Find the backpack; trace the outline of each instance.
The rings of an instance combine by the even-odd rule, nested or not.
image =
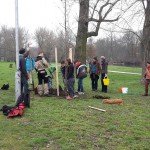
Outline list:
[[[77,74],[78,78],[82,78],[82,79],[87,77],[87,66],[83,64],[84,65],[80,65],[77,70]]]
[[[11,111],[12,107],[13,109],[14,107],[6,105],[4,105],[0,110],[1,111],[2,111],[5,116],[9,116],[8,115]]]
[[[24,112],[25,105],[22,103],[20,103],[19,106],[13,106],[15,107],[4,105],[1,110],[2,111],[4,112],[2,113],[10,118],[18,116],[22,116]]]
[[[18,116],[22,116],[24,114],[24,110],[25,106],[22,102],[21,104],[18,104],[20,105],[16,107],[11,109],[11,111],[8,115],[9,118],[17,117]]]

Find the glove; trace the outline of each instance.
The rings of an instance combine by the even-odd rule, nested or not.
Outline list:
[[[29,78],[29,76],[26,76],[27,81]]]

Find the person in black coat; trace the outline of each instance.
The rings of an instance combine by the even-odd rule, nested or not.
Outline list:
[[[23,102],[25,105],[25,107],[30,107],[29,93],[28,86],[28,78],[29,80],[28,74],[26,68],[26,63],[25,56],[28,54],[29,48],[27,52],[26,51],[24,48],[21,48],[19,51],[19,64],[21,75],[21,93],[23,101]]]
[[[68,97],[67,95],[66,99],[70,100],[74,98],[74,86],[75,82],[74,75],[74,67],[73,63],[72,63],[70,58],[68,58],[67,61],[67,66],[65,71],[66,73],[67,84],[68,92]]]

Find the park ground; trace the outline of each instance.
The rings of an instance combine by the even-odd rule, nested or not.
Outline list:
[[[91,91],[90,77],[88,77],[84,80],[85,94],[73,100],[69,101],[62,97],[39,97],[32,92],[31,95],[31,108],[26,108],[23,116],[11,119],[4,116],[1,111],[0,118],[0,150],[48,150],[46,149],[55,150],[150,150],[150,96],[146,97],[141,96],[144,92],[144,86],[141,82],[141,75],[136,75],[113,73],[109,72],[108,76],[110,80],[110,84],[108,88],[108,93],[104,94],[100,92],[100,80],[99,83],[99,88],[97,92]],[[10,89],[7,91],[0,90],[0,107],[7,105],[13,106],[15,102],[14,84],[15,84],[14,74],[15,70],[15,64],[13,64],[13,68],[9,68],[10,63],[0,62],[0,87],[5,83],[10,83]],[[103,104],[101,99],[93,99],[94,95],[108,96],[112,99],[121,99],[124,101],[124,105],[108,104]],[[109,66],[109,70],[140,73],[142,69],[138,68],[120,67],[114,66]],[[120,87],[128,87],[128,94],[122,94],[118,91]],[[89,108],[88,106],[91,106],[107,110],[103,112]],[[37,83],[36,74],[34,71],[35,84]],[[61,80],[59,84],[63,84]]]

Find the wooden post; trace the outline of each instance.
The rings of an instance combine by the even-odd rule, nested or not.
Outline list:
[[[69,58],[71,59],[71,63],[73,61],[73,57],[72,48],[69,48]]]
[[[58,65],[57,52],[57,48],[55,46],[55,57],[56,71],[56,77],[57,91],[57,96],[59,96],[59,85],[58,72]]]
[[[88,106],[90,108],[104,112],[106,112],[106,110],[94,107]]]

